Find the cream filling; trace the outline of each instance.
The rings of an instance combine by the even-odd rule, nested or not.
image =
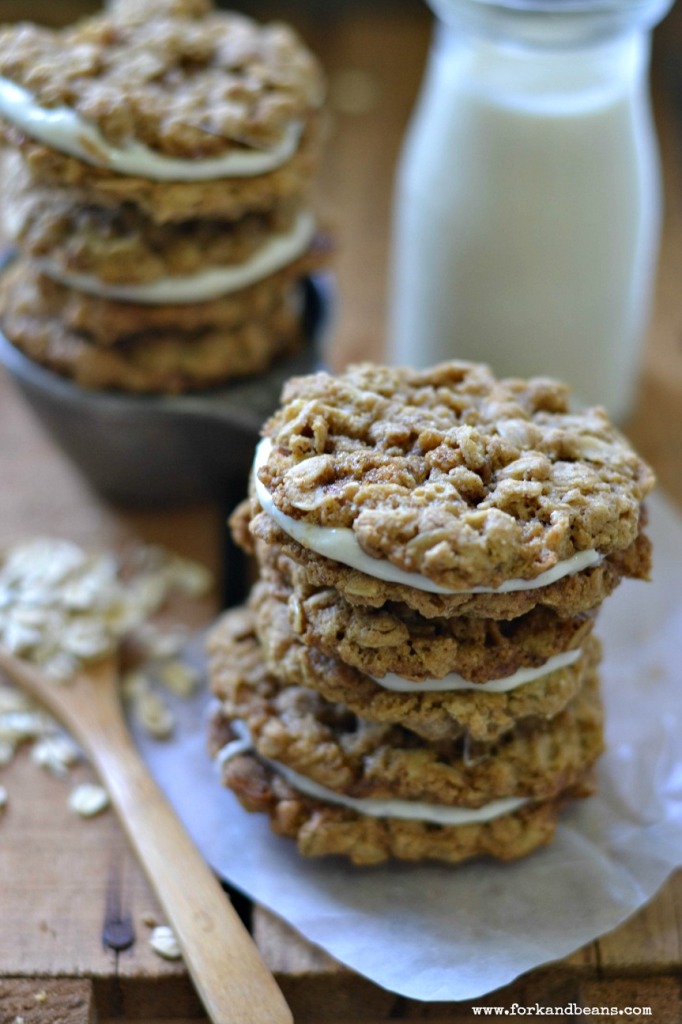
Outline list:
[[[174,158],[159,153],[140,142],[131,140],[121,147],[110,144],[96,126],[86,121],[74,109],[64,106],[49,108],[41,107],[30,92],[8,79],[0,76],[0,114],[31,137],[59,151],[76,157],[89,164],[111,170],[117,173],[161,181],[200,181],[232,177],[252,177],[277,169],[291,159],[298,147],[302,133],[302,125],[297,122],[287,126],[279,143],[267,150],[252,149],[232,151],[221,156],[193,159]]]
[[[444,825],[463,825],[483,823],[512,813],[528,802],[527,798],[512,797],[495,800],[479,808],[474,809],[433,804],[421,801],[395,799],[354,798],[327,788],[276,761],[264,757],[256,752],[259,759],[287,781],[291,787],[306,795],[324,802],[343,806],[368,817],[421,821]],[[215,758],[220,767],[236,756],[254,750],[247,726],[241,722],[233,722],[232,727],[240,736],[220,750]]]
[[[41,260],[35,262],[40,271],[61,284],[81,292],[105,298],[148,305],[187,304],[209,301],[245,288],[264,279],[290,264],[308,249],[314,237],[316,226],[312,213],[303,211],[299,215],[290,232],[272,236],[247,260],[241,264],[209,268],[192,275],[163,277],[150,283],[134,285],[107,284],[95,276],[64,271],[55,261]]]
[[[429,679],[420,683],[389,673],[382,678],[371,677],[375,683],[385,689],[393,691],[423,693],[431,692],[474,691],[482,694],[495,693],[505,693],[546,676],[553,672],[571,665],[578,661],[582,653],[582,649],[575,649],[550,657],[544,664],[536,668],[528,668],[520,669],[510,675],[480,684],[472,683],[456,673],[452,673],[440,679]]]
[[[386,560],[374,558],[363,551],[352,529],[344,527],[323,527],[290,517],[278,509],[265,485],[258,478],[258,472],[267,462],[272,449],[272,441],[265,437],[257,447],[254,465],[254,479],[257,498],[262,508],[285,533],[306,548],[385,582],[401,584],[426,592],[441,594],[468,593],[504,593],[538,589],[597,564],[602,560],[600,553],[593,549],[580,552],[567,559],[559,561],[550,569],[531,579],[516,578],[504,581],[498,588],[481,586],[458,590],[443,587],[419,573],[403,570]]]

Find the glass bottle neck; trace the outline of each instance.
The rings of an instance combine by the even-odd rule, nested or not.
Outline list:
[[[502,107],[543,116],[583,115],[617,102],[633,100],[646,87],[650,48],[650,36],[639,31],[587,46],[560,49],[511,45],[508,41],[460,31],[446,23],[440,23],[431,55],[430,74],[441,90],[448,94],[464,92],[474,94]]]
[[[538,49],[558,50],[579,49],[601,44],[624,35],[647,31],[660,21],[672,6],[673,0],[427,0],[438,17],[453,28],[501,43]]]

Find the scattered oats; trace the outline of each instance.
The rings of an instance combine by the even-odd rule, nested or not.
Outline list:
[[[53,719],[43,711],[25,710],[27,711],[10,711],[0,714],[0,740],[5,740],[15,744],[30,739],[35,739],[52,731],[56,725]]]
[[[133,711],[136,718],[148,734],[157,739],[166,739],[172,734],[175,724],[175,720],[172,712],[157,692],[150,690],[142,691],[133,701]]]
[[[41,664],[42,671],[45,676],[53,682],[58,683],[64,683],[73,678],[79,668],[79,662],[73,655],[63,651],[58,652],[47,656]]]
[[[193,668],[178,660],[173,660],[163,665],[159,671],[159,677],[162,683],[175,695],[182,698],[190,697],[197,689],[200,679],[199,673]]]
[[[29,697],[19,690],[5,686],[0,686],[0,715],[6,712],[23,711],[32,709],[33,705]]]
[[[3,767],[9,764],[12,760],[14,756],[16,745],[11,741],[7,739],[0,739],[0,767]]]
[[[23,1016],[15,1016],[13,1023],[14,1024],[25,1024],[25,1021]]]
[[[52,774],[59,777],[65,777],[68,773],[69,768],[75,764],[80,758],[80,753],[79,749],[73,740],[65,734],[58,734],[42,738],[35,743],[31,751],[31,757],[32,761]]]
[[[210,590],[213,580],[212,575],[208,569],[199,563],[177,557],[171,559],[168,571],[169,584],[188,597],[198,598],[205,595]]]
[[[128,672],[123,675],[120,681],[120,687],[123,698],[127,701],[134,701],[140,697],[142,693],[147,692],[150,688],[150,680],[145,671],[137,669]]]
[[[16,625],[30,629],[31,628],[39,630],[48,623],[50,612],[45,608],[32,605],[21,606],[11,611],[10,621]]]
[[[92,609],[93,605],[98,601],[99,597],[97,587],[91,578],[86,577],[85,579],[77,580],[73,582],[64,588],[61,593],[61,601],[64,607],[72,611],[79,611],[86,612]]]
[[[153,913],[149,912],[145,912],[141,917],[142,923],[146,926],[150,928],[156,927],[158,922],[156,917]]]
[[[41,590],[61,583],[74,571],[81,569],[86,559],[85,553],[76,545],[69,541],[44,538],[40,538],[17,546],[9,550],[3,567],[2,581],[6,586],[13,587],[20,583],[22,587],[35,586]]]
[[[10,619],[6,624],[3,630],[1,639],[3,644],[7,649],[11,653],[21,657],[25,656],[31,652],[41,641],[41,633],[34,629],[23,626]]]
[[[92,817],[103,811],[109,805],[109,798],[105,789],[99,785],[86,783],[78,786],[69,794],[68,805],[69,809],[82,817]]]
[[[163,548],[157,545],[138,545],[131,553],[128,560],[133,570],[139,573],[151,573],[160,570],[167,562],[170,554]]]
[[[67,681],[85,663],[99,659],[113,651],[123,638],[141,629],[148,618],[159,610],[173,589],[194,597],[204,593],[211,586],[211,576],[205,567],[155,547],[141,547],[133,552],[123,568],[113,554],[90,555],[69,541],[41,538],[6,551],[0,566],[0,642],[16,655],[25,657],[42,666],[47,676],[57,682]],[[158,631],[148,633],[151,655],[157,659],[176,656],[186,638],[186,633],[178,631],[165,635]]]
[[[155,666],[166,688],[178,696],[189,696],[196,689],[198,674],[175,660],[188,639],[187,629],[163,630],[146,621],[161,608],[173,589],[193,598],[204,594],[213,583],[207,568],[158,547],[140,546],[121,562],[112,552],[92,556],[70,541],[42,537],[0,552],[0,645],[38,665],[45,677],[56,683],[67,683],[86,664],[114,652],[123,639],[132,636]],[[58,776],[67,776],[69,767],[82,755],[74,742],[59,730],[57,723],[20,691],[0,684],[0,766],[9,764],[19,743],[33,740],[32,762]],[[174,716],[159,693],[153,690],[149,675],[138,669],[122,679],[123,696],[130,700],[143,728],[155,738],[167,738],[174,730]],[[85,817],[96,815],[108,805],[108,795],[99,785],[76,786],[69,798],[69,809]],[[2,789],[2,806],[8,795]]]
[[[35,586],[31,584],[20,589],[21,600],[23,604],[27,606],[48,608],[53,607],[58,604],[59,598],[59,591],[48,587]],[[16,601],[17,595],[15,592],[12,596],[13,606]]]
[[[146,623],[136,632],[136,641],[141,647],[146,658],[159,660],[176,657],[188,641],[188,633],[187,629],[178,628],[171,630],[161,631],[152,624]]]
[[[8,801],[8,794],[7,790],[4,786],[0,785],[0,811],[3,811],[7,805]]]
[[[95,620],[79,619],[74,622],[64,631],[61,641],[61,645],[64,651],[83,661],[98,659],[110,653],[113,648],[113,639],[108,635],[104,624]]]
[[[60,596],[61,602],[66,608],[75,611],[88,611],[94,608],[98,609],[106,609],[118,588],[117,575],[118,569],[116,561],[111,555],[100,555],[97,560],[91,559],[87,574],[70,582],[62,591]]]
[[[154,929],[150,938],[150,944],[154,951],[162,957],[171,960],[181,958],[181,952],[175,935],[170,927],[166,926],[157,926]]]
[[[167,596],[168,588],[162,574],[143,576],[131,583],[131,605],[136,611],[139,623],[147,617],[155,612],[161,605]]]
[[[140,608],[136,598],[132,594],[128,594],[125,601],[112,604],[106,611],[105,621],[114,638],[119,640],[135,632],[147,616],[146,610]]]

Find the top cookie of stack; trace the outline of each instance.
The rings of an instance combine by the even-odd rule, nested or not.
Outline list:
[[[653,486],[653,474],[598,408],[571,413],[567,386],[545,378],[496,380],[487,366],[454,361],[421,371],[360,364],[336,378],[323,374],[291,379],[282,395],[282,408],[266,425],[255,465],[255,501],[250,508],[252,534],[271,545],[276,544],[300,566],[309,584],[335,587],[350,604],[378,607],[397,600],[427,618],[460,615],[514,619],[540,604],[567,618],[598,606],[624,576],[647,577],[650,566],[649,544],[642,531],[642,501]]]
[[[19,244],[23,256],[3,284],[3,326],[10,339],[32,357],[88,386],[143,391],[180,391],[219,383],[227,378],[265,370],[275,356],[294,343],[300,326],[294,286],[320,259],[314,218],[307,204],[320,150],[323,79],[317,62],[288,27],[278,24],[260,26],[243,16],[213,11],[206,0],[114,0],[104,13],[59,32],[24,24],[0,32],[0,109],[3,139],[10,149],[3,189],[5,231]]]

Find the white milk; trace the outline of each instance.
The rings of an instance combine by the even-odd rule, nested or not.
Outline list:
[[[604,404],[615,418],[622,418],[630,407],[641,341],[647,325],[659,231],[659,181],[655,142],[647,98],[648,39],[637,33],[592,48],[562,51],[516,49],[443,28],[437,42],[399,167],[395,210],[389,350],[391,362],[424,366],[452,357],[488,361],[498,375],[554,374],[572,384],[579,403]]]

